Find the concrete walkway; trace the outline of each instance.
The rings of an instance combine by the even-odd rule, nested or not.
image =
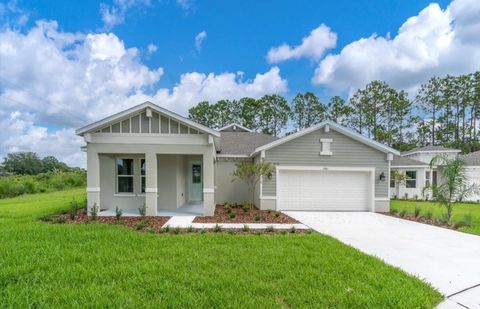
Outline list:
[[[255,223],[218,223],[218,225],[225,229],[242,229],[246,225],[251,229],[265,229],[271,226],[275,229],[289,229],[293,226],[297,229],[308,229],[307,225],[301,224],[277,224]],[[165,223],[163,227],[167,226],[174,227],[187,228],[191,226],[196,229],[211,229],[215,227],[217,223],[192,223],[196,216],[173,216]]]
[[[442,304],[443,308],[454,308],[458,303],[467,308],[480,308],[480,275],[480,236],[473,235],[374,213],[360,212],[315,212],[285,211],[286,214],[298,220],[318,232],[329,235],[368,254],[376,256],[388,263],[429,282],[433,287],[449,298],[446,303]]]

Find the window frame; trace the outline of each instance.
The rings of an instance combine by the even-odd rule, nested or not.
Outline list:
[[[116,190],[116,194],[123,195],[134,195],[135,193],[135,159],[131,157],[116,157],[115,160],[115,170]],[[134,174],[128,175],[119,175],[118,172],[118,160],[132,160],[132,173]],[[132,190],[131,192],[125,191],[120,191],[119,188],[119,183],[120,185],[119,179],[120,177],[125,178],[132,178]]]
[[[396,181],[393,179],[392,178],[393,171],[390,171],[389,185],[391,189],[394,188],[396,188]],[[393,187],[392,185],[393,183]]]
[[[425,171],[425,184],[426,186],[430,186],[431,180],[431,176],[432,172],[430,170],[426,170],[428,171]]]
[[[409,189],[413,189],[417,188],[417,171],[415,170],[405,171],[405,176],[407,177],[405,181],[405,187]],[[408,173],[414,173],[415,177],[412,177],[408,176]],[[408,184],[412,182],[414,183],[413,186],[410,184]]]
[[[140,192],[141,194],[145,194],[146,188],[146,159],[144,158],[140,158]],[[142,161],[144,162],[145,166],[145,167],[142,171]],[[144,183],[143,181],[145,178],[145,185],[142,184]]]

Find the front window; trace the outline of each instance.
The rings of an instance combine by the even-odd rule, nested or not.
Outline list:
[[[390,173],[390,188],[395,188],[395,184],[394,173],[392,170]]]
[[[416,171],[406,171],[406,188],[416,188]]]
[[[425,183],[427,187],[430,186],[430,171],[426,171],[425,176]]]
[[[120,158],[116,160],[117,184],[117,193],[134,193],[134,159],[126,159]]]
[[[199,164],[193,164],[192,167],[192,183],[195,184],[200,184],[201,182],[201,165]]]
[[[146,168],[145,159],[141,159],[140,163],[141,177],[141,193],[145,193],[146,181],[146,171],[145,166]]]

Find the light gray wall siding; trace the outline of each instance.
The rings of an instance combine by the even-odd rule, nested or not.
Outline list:
[[[235,165],[238,160],[218,158],[215,164],[215,203],[220,204],[224,202],[233,202],[242,203],[246,200],[248,200],[248,189],[246,183],[239,179],[237,179],[232,175],[236,167]],[[233,178],[235,180],[232,182]]]
[[[388,167],[387,154],[366,145],[349,137],[335,131],[331,127],[330,132],[326,133],[321,129],[312,132],[271,149],[265,152],[265,160],[277,165],[308,166],[364,167],[375,167],[375,197],[387,197],[388,193],[388,181],[379,181],[379,175],[383,172],[387,178],[388,174]],[[276,176],[274,172],[272,179],[263,176],[263,196],[276,196]],[[332,138],[331,149],[333,155],[329,156],[319,156],[321,149],[320,138]]]

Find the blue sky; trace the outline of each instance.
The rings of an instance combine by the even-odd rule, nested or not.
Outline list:
[[[286,1],[115,0],[111,1],[6,1],[0,2],[0,126],[5,129],[0,134],[0,157],[11,151],[36,151],[41,155],[54,154],[71,164],[84,165],[84,155],[77,150],[84,142],[73,133],[75,128],[141,102],[148,100],[185,115],[189,107],[202,100],[237,99],[246,96],[258,97],[270,93],[278,93],[290,99],[298,92],[313,91],[326,103],[331,96],[340,95],[346,98],[354,91],[374,79],[384,80],[395,88],[407,90],[412,97],[420,85],[433,75],[460,74],[480,70],[480,1],[474,0],[434,1]]]

